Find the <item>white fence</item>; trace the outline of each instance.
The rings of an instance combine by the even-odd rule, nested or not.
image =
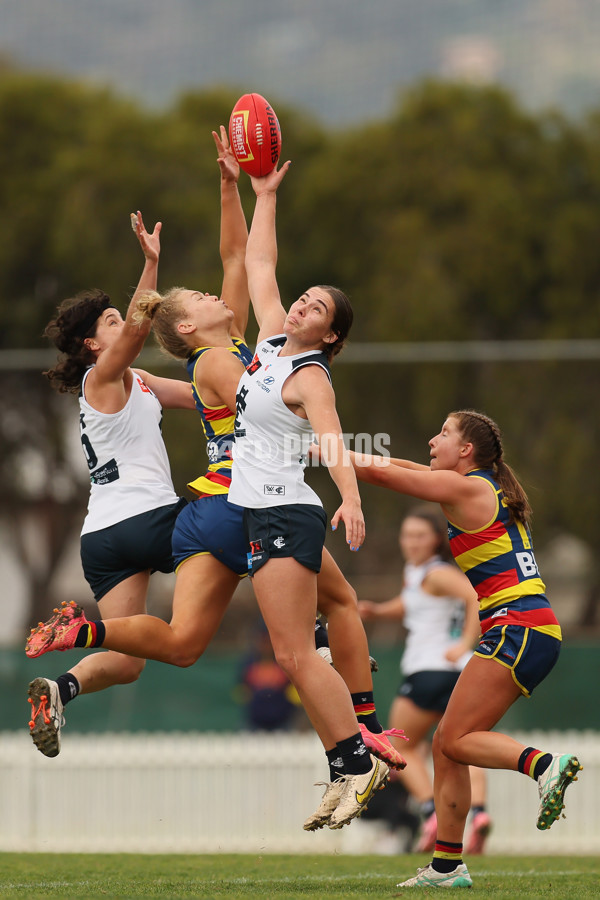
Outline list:
[[[33,746],[26,732],[0,734],[0,794],[3,814],[0,818],[0,851],[73,852],[129,852],[372,853],[380,832],[376,822],[355,822],[340,831],[303,832],[302,822],[316,807],[323,791],[312,783],[325,780],[327,771],[321,746],[313,734],[258,735],[254,734],[186,735],[160,734],[79,736],[65,733],[61,755],[47,760]],[[532,733],[514,735],[525,744],[559,752],[576,752],[585,768],[567,794],[567,820],[559,820],[547,834],[535,829],[538,802],[537,787],[530,779],[512,772],[489,772],[489,810],[495,825],[488,844],[489,853],[600,854],[600,735],[592,733]]]

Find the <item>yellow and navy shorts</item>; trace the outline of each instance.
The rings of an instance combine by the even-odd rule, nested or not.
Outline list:
[[[240,577],[248,575],[247,555],[248,547],[243,526],[243,508],[229,502],[226,493],[209,496],[204,496],[189,502],[178,517],[173,531],[172,548],[176,570],[186,560],[195,556],[210,554]]]
[[[244,510],[244,523],[249,549],[247,563],[248,572],[252,577],[270,558],[293,558],[302,565],[316,573],[320,571],[326,531],[327,517],[324,509],[320,506],[309,504],[286,504],[278,506]]]
[[[474,653],[483,658],[493,659],[510,670],[514,681],[525,696],[530,696],[536,686],[542,682],[557,662],[561,647],[561,641],[555,637],[526,626],[505,624],[490,628],[481,638],[478,646]]]

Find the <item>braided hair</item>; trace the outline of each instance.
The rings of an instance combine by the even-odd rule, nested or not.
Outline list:
[[[516,521],[526,525],[530,522],[532,512],[527,495],[510,466],[504,460],[504,455],[501,432],[497,424],[485,414],[472,410],[461,410],[449,413],[449,417],[457,419],[459,432],[464,440],[473,444],[474,450],[473,459],[477,466],[492,471],[503,492],[505,501],[512,521]]]
[[[52,341],[63,356],[55,366],[43,373],[49,380],[54,388],[60,392],[78,393],[86,369],[95,363],[96,356],[84,343],[86,338],[95,336],[98,320],[104,311],[112,305],[109,296],[100,290],[95,289],[81,292],[74,297],[63,301],[58,308],[56,317],[49,322],[44,331],[44,335]]]

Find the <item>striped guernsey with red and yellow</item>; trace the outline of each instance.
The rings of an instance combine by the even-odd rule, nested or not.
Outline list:
[[[209,347],[196,348],[187,361],[186,367],[192,383],[192,390],[197,410],[200,414],[203,428],[207,443],[207,451],[209,463],[207,472],[187,485],[189,489],[200,496],[222,494],[227,494],[231,483],[232,447],[234,440],[234,425],[236,413],[224,405],[213,408],[203,403],[195,379],[195,371],[197,363],[203,354],[213,348]],[[252,353],[244,341],[238,338],[232,338],[233,344],[230,350],[246,367],[252,362]]]
[[[479,478],[488,483],[496,498],[496,513],[487,525],[475,531],[462,530],[449,520],[448,534],[453,557],[476,591],[479,600],[482,634],[493,627],[511,624],[525,626],[561,640],[561,629],[545,595],[545,585],[540,576],[534,554],[529,528],[524,523],[512,521],[501,489],[490,470],[477,469],[467,473],[466,477]]]

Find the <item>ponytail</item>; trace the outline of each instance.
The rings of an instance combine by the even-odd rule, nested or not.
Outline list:
[[[137,308],[132,320],[138,325],[147,319],[151,320],[154,333],[159,344],[166,353],[178,359],[187,359],[194,350],[177,330],[177,325],[184,316],[184,312],[179,295],[187,289],[180,287],[173,287],[164,294],[160,294],[155,291],[149,290],[141,292],[137,299]]]
[[[532,513],[527,494],[509,465],[504,461],[502,439],[499,427],[493,420],[484,414],[473,410],[461,410],[448,414],[457,420],[460,434],[464,440],[473,444],[474,450],[473,459],[477,466],[486,469],[491,469],[504,495],[504,499],[512,520],[529,526]]]

